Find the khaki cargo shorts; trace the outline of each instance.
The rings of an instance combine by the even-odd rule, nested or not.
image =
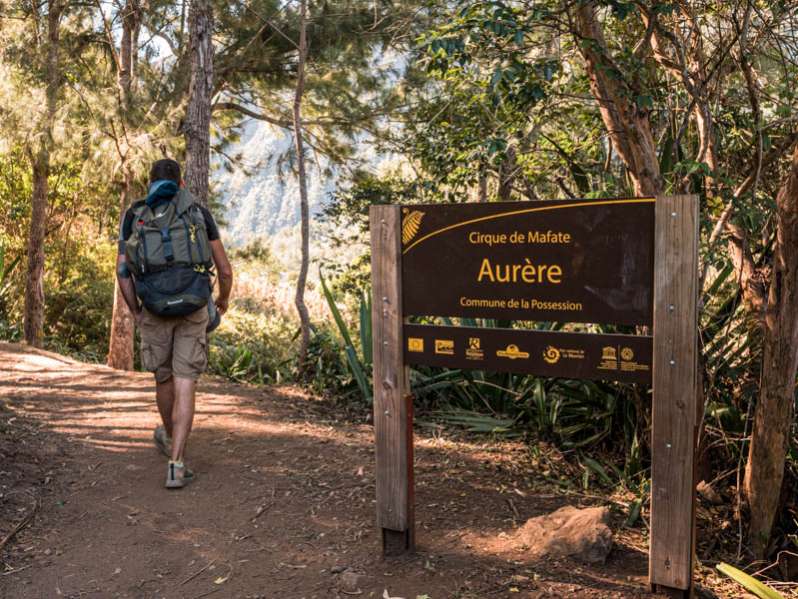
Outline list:
[[[204,308],[185,316],[175,317],[160,317],[143,308],[140,331],[141,337],[141,362],[144,369],[154,373],[156,381],[160,383],[166,382],[174,375],[178,377],[196,380],[207,368],[208,356],[206,327],[208,323],[208,310]]]

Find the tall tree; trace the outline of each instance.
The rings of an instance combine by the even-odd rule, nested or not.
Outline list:
[[[189,12],[190,59],[191,71],[189,90],[189,98],[183,127],[186,143],[185,178],[188,188],[201,204],[208,205],[210,140],[211,104],[214,75],[213,69],[214,53],[212,37],[213,27],[213,8],[210,0],[191,0]]]
[[[122,10],[122,32],[119,51],[114,50],[114,40],[109,27],[106,27],[109,47],[113,49],[114,61],[117,67],[117,100],[116,105],[117,119],[120,125],[121,135],[116,136],[115,145],[119,158],[123,181],[119,204],[121,217],[127,208],[131,198],[133,177],[130,161],[131,145],[128,138],[129,118],[133,100],[133,87],[138,39],[142,16],[140,4],[135,0],[127,0]],[[119,284],[115,283],[114,297],[107,363],[110,367],[123,370],[132,370],[134,366],[134,322],[133,317],[119,289]]]
[[[301,372],[305,372],[307,368],[307,358],[310,335],[310,324],[308,310],[304,300],[304,296],[309,265],[309,210],[303,139],[303,130],[301,109],[305,83],[305,68],[308,54],[307,31],[307,11],[306,0],[300,0],[298,57],[297,68],[297,76],[293,107],[293,125],[300,196],[301,238],[301,264],[296,286],[295,303],[300,318],[301,334],[299,357],[299,367]]]
[[[776,198],[776,243],[764,325],[764,347],[760,388],[756,408],[744,483],[750,510],[750,534],[752,547],[757,557],[765,557],[774,521],[778,510],[787,452],[790,444],[790,433],[794,416],[796,373],[798,369],[798,148],[796,148],[786,177]]]
[[[663,192],[664,184],[660,171],[656,145],[649,120],[649,111],[640,105],[637,99],[643,93],[637,73],[622,73],[621,69],[614,63],[608,50],[601,24],[597,16],[598,3],[594,1],[581,2],[576,9],[574,33],[577,37],[577,43],[583,55],[592,93],[595,98],[613,146],[627,166],[636,195],[655,195]]]
[[[31,220],[27,246],[28,260],[25,288],[24,335],[26,342],[37,347],[42,346],[45,302],[44,285],[45,251],[44,247],[48,206],[48,180],[53,142],[53,131],[62,79],[60,64],[60,28],[61,18],[67,4],[64,0],[48,2],[46,18],[46,42],[40,44],[38,49],[44,56],[44,68],[46,87],[46,104],[36,131],[37,138],[27,148],[32,167],[33,181]],[[38,28],[41,17],[38,5],[34,5],[34,26]]]

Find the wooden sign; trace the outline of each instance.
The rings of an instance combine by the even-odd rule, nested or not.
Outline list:
[[[407,364],[464,369],[476,369],[500,372],[530,373],[542,376],[646,383],[651,384],[652,337],[648,336],[626,335],[603,335],[583,333],[567,333],[516,329],[413,325],[408,323],[404,327],[404,359]]]
[[[414,549],[413,410],[408,364],[653,384],[649,579],[652,586],[678,596],[691,596],[694,556],[695,490],[694,457],[702,407],[698,399],[697,307],[698,255],[698,203],[695,195],[651,198],[409,206],[371,206],[370,214],[373,301],[372,314],[377,516],[386,556]],[[515,328],[446,327],[407,323],[407,316],[438,316],[637,325],[650,325],[654,335],[607,335],[557,332]]]
[[[653,302],[654,198],[607,200],[583,200],[407,206],[402,207],[402,270],[404,315],[463,316],[524,320],[629,324],[651,324]]]

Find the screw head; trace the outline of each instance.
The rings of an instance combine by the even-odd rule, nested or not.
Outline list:
[[[671,359],[670,361],[670,365],[675,365],[675,360]]]
[[[672,212],[671,215],[671,217],[676,217],[677,215],[677,213],[676,212]]]

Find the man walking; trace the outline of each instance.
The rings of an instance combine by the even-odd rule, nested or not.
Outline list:
[[[234,273],[220,239],[218,228],[210,212],[198,203],[183,186],[179,165],[175,160],[163,159],[155,162],[151,169],[148,196],[132,205],[123,216],[120,229],[117,276],[122,294],[134,316],[141,334],[141,361],[143,368],[154,373],[156,384],[156,399],[163,425],[156,427],[154,435],[156,445],[168,458],[166,488],[181,488],[194,476],[184,463],[184,454],[194,415],[196,382],[207,366],[207,331],[217,325],[219,316],[227,311]],[[219,280],[219,289],[215,304],[211,296],[211,269],[215,266]]]

